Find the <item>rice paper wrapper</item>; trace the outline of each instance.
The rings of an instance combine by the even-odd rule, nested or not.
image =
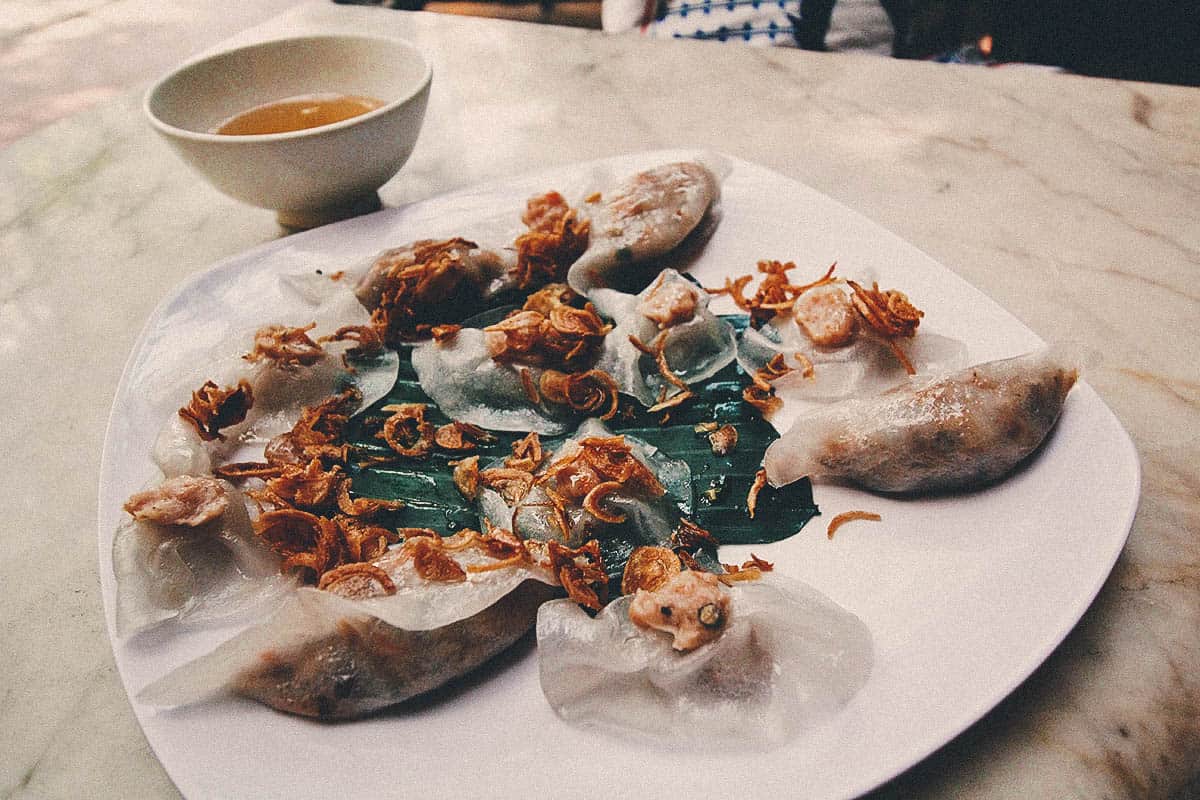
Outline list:
[[[824,347],[815,345],[801,330],[791,316],[781,315],[759,329],[748,328],[739,335],[737,346],[737,360],[743,370],[752,375],[778,355],[783,355],[785,365],[794,370],[771,382],[777,395],[784,402],[782,419],[770,418],[776,427],[786,429],[786,423],[800,414],[851,398],[873,396],[908,381],[909,375],[886,343],[878,338],[860,333],[853,341],[843,347]],[[919,375],[941,374],[961,368],[967,361],[967,348],[961,341],[921,330],[912,339],[902,339],[899,344]],[[813,374],[806,377],[805,369],[811,363]]]
[[[570,723],[675,749],[763,751],[778,746],[816,724],[849,701],[866,682],[873,663],[872,637],[862,621],[807,585],[775,575],[732,587],[730,624],[717,640],[685,654],[672,649],[670,635],[640,629],[628,619],[629,595],[614,601],[593,618],[570,600],[556,600],[541,606],[537,623],[540,681],[546,698],[559,716]]]
[[[116,617],[118,636],[125,638],[169,622],[188,627],[203,627],[247,618],[278,602],[296,586],[293,578],[279,574],[279,558],[254,535],[242,494],[226,482],[230,505],[218,518],[194,529],[130,520],[115,532],[112,553],[114,574],[117,580]]]
[[[660,333],[665,337],[664,356],[672,372],[684,383],[695,384],[710,378],[734,360],[737,351],[734,330],[728,322],[716,316],[708,309],[709,297],[703,289],[673,269],[667,269],[647,288],[635,296],[606,288],[593,290],[589,297],[601,315],[612,320],[615,327],[608,335],[597,367],[613,376],[622,391],[635,397],[645,406],[652,406],[659,401],[661,391],[673,394],[680,390],[666,382],[660,373],[654,358],[637,349],[629,339],[633,335],[649,346]],[[697,307],[692,318],[661,331],[656,323],[641,313],[640,305],[659,287],[679,287],[693,293]]]
[[[472,574],[464,582],[426,582],[397,570],[388,570],[398,586],[397,594],[360,601],[312,588],[300,588],[264,622],[250,627],[202,657],[182,665],[148,686],[138,695],[141,700],[157,706],[187,705],[227,692],[248,696],[284,712],[327,719],[348,719],[377,711],[434,689],[466,673],[509,647],[533,626],[538,605],[559,592],[546,571],[530,565]]]

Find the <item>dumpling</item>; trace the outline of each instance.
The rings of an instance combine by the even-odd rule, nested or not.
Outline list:
[[[579,419],[591,415],[610,418],[616,413],[619,388],[610,375],[593,367],[611,327],[596,314],[590,303],[578,308],[579,298],[562,284],[552,284],[529,296],[523,307],[483,328],[465,327],[412,348],[412,363],[423,391],[451,418],[493,430],[531,431],[552,436],[568,431]]]
[[[596,367],[613,376],[622,391],[634,396],[644,405],[650,407],[681,391],[679,384],[693,384],[710,378],[733,361],[736,355],[736,339],[733,327],[708,309],[709,297],[703,289],[674,270],[667,269],[649,286],[636,296],[609,289],[593,289],[590,298],[601,315],[613,320],[615,328],[605,339],[604,352]],[[659,350],[674,379],[668,382],[654,352]]]
[[[451,537],[415,536],[369,565],[348,565],[325,579],[323,589],[302,588],[265,621],[242,632],[212,652],[182,666],[150,685],[138,697],[160,707],[193,703],[225,691],[250,697],[281,711],[324,719],[344,719],[362,716],[429,691],[472,670],[511,645],[534,625],[538,605],[560,592],[552,561],[542,560],[509,534],[481,536],[472,531]]]
[[[774,575],[725,587],[713,575],[684,571],[656,591],[623,596],[592,617],[570,600],[555,600],[541,607],[537,622],[539,669],[543,693],[558,715],[570,723],[677,749],[762,751],[780,745],[844,705],[867,682],[873,661],[872,639],[863,622],[809,586]],[[690,630],[702,632],[681,640],[680,631],[690,628],[676,623],[657,625],[648,617],[696,615]]]
[[[404,246],[387,250],[378,255],[356,285],[354,292],[361,305],[384,324],[388,341],[394,345],[426,337],[433,326],[446,323],[456,323],[476,312],[485,298],[490,297],[506,285],[505,276],[516,267],[516,256],[509,251],[484,248],[462,237],[443,240],[420,240]]]
[[[480,473],[484,487],[479,496],[480,513],[490,525],[511,529],[522,537],[545,541],[558,540],[574,547],[594,538],[600,542],[609,569],[619,568],[636,545],[666,543],[680,523],[680,516],[691,512],[693,504],[691,471],[686,462],[674,459],[632,436],[615,436],[598,420],[590,419],[531,471],[505,470],[502,464],[490,465],[499,481],[491,482],[488,469]]]
[[[117,585],[117,635],[126,637],[169,620],[194,625],[206,625],[244,617],[292,589],[295,581],[280,574],[280,559],[254,535],[243,496],[231,484],[209,477],[179,476],[132,496],[125,506],[133,519],[118,529],[113,540],[113,564]]]
[[[358,409],[365,409],[389,393],[399,372],[399,355],[383,347],[370,324],[370,318],[346,284],[315,273],[287,274],[279,279],[289,298],[289,313],[312,321],[300,327],[275,324],[227,336],[209,360],[190,365],[169,377],[170,383],[147,388],[156,396],[178,398],[176,408],[185,409],[194,404],[211,407],[216,403],[242,403],[238,413],[221,415],[219,428],[208,427],[184,413],[170,412],[152,448],[152,459],[166,477],[207,474],[244,447],[257,447],[292,428],[305,408],[348,388],[358,394]],[[187,403],[187,393],[192,392],[192,403]]]
[[[785,435],[768,448],[763,461],[769,483],[778,487],[807,476],[816,480],[845,480],[870,489],[886,492],[925,492],[974,488],[1002,478],[1039,446],[1058,420],[1068,393],[1077,379],[1077,370],[1054,352],[1045,350],[1018,357],[985,363],[946,376],[918,379],[874,397],[844,401],[799,417]]]
[[[790,371],[770,381],[775,394],[792,415],[845,399],[872,395],[904,382],[910,374],[939,374],[966,365],[966,348],[963,342],[916,329],[921,312],[914,310],[908,334],[900,337],[904,343],[876,334],[855,308],[852,299],[855,293],[851,283],[839,279],[823,280],[796,296],[759,328],[748,328],[739,336],[737,361],[747,373],[754,374],[776,359]],[[792,266],[763,262],[781,271]]]
[[[719,196],[719,181],[713,171],[698,161],[667,164],[635,174],[610,190],[603,191],[597,201],[583,204],[581,211],[590,224],[590,238],[587,250],[570,266],[567,281],[576,292],[586,295],[595,287],[624,287],[629,276],[625,274],[632,266],[657,259],[676,249],[695,231],[707,229],[701,223],[710,213]]]

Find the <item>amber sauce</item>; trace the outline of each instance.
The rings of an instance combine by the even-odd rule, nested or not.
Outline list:
[[[279,133],[302,130],[330,124],[352,118],[383,106],[383,101],[368,96],[320,94],[291,97],[256,106],[233,116],[214,128],[213,133],[228,135],[249,135]]]

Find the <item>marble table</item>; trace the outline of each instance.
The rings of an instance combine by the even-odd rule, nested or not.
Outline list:
[[[878,792],[879,797],[1169,798],[1189,782],[1200,758],[1200,376],[1200,291],[1200,90],[1080,78],[1023,68],[993,70],[699,43],[647,42],[584,31],[314,3],[299,7],[240,38],[311,29],[384,30],[416,41],[433,59],[436,81],[425,129],[409,166],[380,192],[390,207],[480,181],[623,152],[676,146],[720,149],[810,184],[913,242],[1005,306],[1046,340],[1078,342],[1091,354],[1087,377],[1133,436],[1144,466],[1142,501],[1127,547],[1096,602],[1062,646],[1007,700],[946,747]],[[155,136],[140,117],[139,94],[128,94],[0,150],[0,347],[5,525],[0,575],[0,797],[167,797],[177,794],[140,732],[115,670],[97,585],[95,489],[105,422],[121,368],[144,318],[175,283],[219,259],[282,235],[272,213],[231,202],[198,179]]]

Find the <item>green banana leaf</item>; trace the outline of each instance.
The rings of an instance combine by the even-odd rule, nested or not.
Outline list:
[[[760,492],[754,519],[747,512],[747,496],[767,445],[779,435],[741,395],[749,379],[735,362],[693,389],[697,397],[672,411],[664,424],[662,413],[650,414],[631,398],[622,396],[621,408],[607,426],[616,433],[634,435],[673,458],[686,461],[692,470],[695,509],[689,518],[713,534],[721,544],[754,544],[778,541],[796,533],[819,511],[813,501],[811,486],[806,479],[778,490],[766,486]],[[406,527],[426,527],[448,534],[462,528],[479,528],[480,522],[476,509],[457,490],[449,463],[464,455],[434,451],[425,459],[351,468],[354,495],[403,500],[407,505],[396,517]],[[421,389],[407,352],[401,352],[399,375],[390,395],[353,419],[345,437],[364,461],[371,455],[387,456],[391,449],[375,436],[387,414],[378,409],[388,404],[427,403],[426,419],[437,426],[449,422]],[[494,431],[495,441],[479,443],[468,455],[479,455],[481,465],[511,455],[511,445],[525,434]],[[695,426],[712,422],[731,425],[739,432],[736,446],[724,456],[713,453],[707,432]],[[601,542],[609,574],[620,575],[633,542]],[[543,446],[550,452],[566,437],[544,437]],[[725,317],[739,330],[749,324],[746,316]],[[701,560],[714,564],[715,553]]]

